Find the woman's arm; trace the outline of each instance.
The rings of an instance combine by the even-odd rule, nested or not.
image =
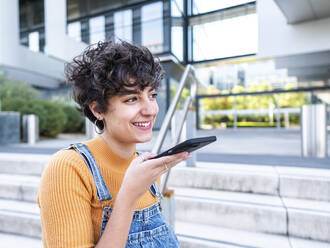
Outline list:
[[[53,156],[43,173],[39,189],[38,198],[38,202],[40,209],[43,242],[45,247],[49,248],[66,247],[71,248],[75,247],[86,248],[90,248],[95,246],[94,239],[94,234],[91,209],[91,199],[93,192],[93,184],[90,177],[90,173],[84,161],[76,151],[66,150],[58,153]]]
[[[128,198],[126,193],[124,191],[120,190],[117,197],[114,207],[108,222],[104,231],[96,247],[97,248],[104,248],[102,247],[112,248],[125,247],[132,219],[136,206],[138,200],[133,200]]]
[[[165,165],[170,169],[180,162],[190,157],[188,153],[184,152],[179,154],[163,157],[158,159],[148,160],[153,157],[151,154],[145,153],[141,156],[133,160],[133,161],[126,172],[122,185],[119,192],[112,212],[103,234],[100,239],[96,247],[97,248],[116,248],[125,247],[132,219],[136,206],[138,200],[161,175],[167,171]],[[144,161],[145,158],[148,161]]]

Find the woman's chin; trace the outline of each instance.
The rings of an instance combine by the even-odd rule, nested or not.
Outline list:
[[[152,135],[149,136],[143,137],[142,137],[138,139],[137,139],[136,143],[145,143],[151,141],[152,137]]]

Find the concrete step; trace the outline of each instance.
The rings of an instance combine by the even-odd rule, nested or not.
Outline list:
[[[37,238],[41,238],[41,234],[40,213],[37,204],[26,202],[21,202],[9,200],[0,199],[0,232]]]
[[[177,234],[182,248],[219,248],[217,247],[226,248],[290,248],[330,248],[330,243],[309,240],[281,235],[266,234],[232,229],[188,222],[177,221],[175,224],[175,231]]]
[[[41,248],[43,247],[41,239],[28,237],[24,236],[16,235],[5,233],[0,233],[0,248],[9,248],[7,247],[16,248],[26,247],[31,248]]]
[[[176,220],[212,225],[256,232],[260,232],[284,235],[289,234],[289,235],[323,241],[330,241],[330,203],[322,201],[313,201],[285,198],[281,198],[277,196],[263,195],[244,193],[219,191],[200,189],[184,188],[174,188],[175,194],[175,215]]]
[[[172,176],[169,179],[169,185],[183,187],[192,187],[210,189],[263,194],[278,195],[278,191],[282,197],[286,197],[330,201],[330,170],[292,167],[246,165],[226,163],[216,163],[198,162],[196,168],[189,168],[181,166],[174,168],[171,172]],[[50,157],[49,155],[0,153],[0,173],[13,174],[40,175]]]
[[[13,174],[0,174],[0,198],[7,199],[22,201],[26,201],[35,202],[37,197],[38,189],[40,182],[40,176],[21,175]]]
[[[312,201],[297,199],[287,198],[283,198],[283,202],[287,210],[288,216],[288,231],[289,235],[303,238],[310,239],[325,241],[330,242],[330,203],[321,201]]]
[[[181,165],[171,170],[171,175],[169,178],[168,186],[179,187],[187,187],[228,191],[275,195],[279,195],[285,197],[308,199],[322,201],[330,201],[330,170],[322,169],[300,168],[273,166],[265,166],[247,165],[224,163],[214,163],[198,162],[196,167],[192,168]]]
[[[50,157],[50,155],[32,154],[25,154],[5,153],[0,153],[0,173],[15,174],[38,175],[40,176],[44,168]]]

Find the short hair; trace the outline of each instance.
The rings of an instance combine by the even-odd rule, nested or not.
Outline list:
[[[82,54],[74,58],[72,62],[66,64],[65,71],[67,82],[72,85],[72,92],[73,98],[78,105],[78,110],[82,112],[90,121],[95,122],[96,118],[89,108],[89,104],[96,101],[96,110],[102,113],[106,113],[108,109],[108,99],[114,96],[124,92],[126,87],[137,87],[141,90],[147,87],[158,88],[164,76],[164,72],[159,61],[155,59],[149,50],[145,47],[134,45],[124,41],[117,42],[107,41],[103,41],[89,46],[84,50]]]

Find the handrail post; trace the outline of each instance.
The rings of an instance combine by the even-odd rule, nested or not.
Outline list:
[[[186,80],[188,76],[189,72],[191,68],[191,65],[188,65],[186,68],[180,81],[180,84],[172,100],[172,102],[170,106],[164,119],[163,124],[161,127],[158,137],[154,146],[152,150],[152,153],[157,154],[160,150],[165,138],[165,136],[169,127],[171,119],[173,115],[179,99],[181,95]]]
[[[193,67],[188,64],[180,80],[180,83],[169,107],[160,130],[156,141],[152,151],[153,154],[157,154],[159,153],[170,125],[171,121],[176,110],[177,105],[182,94],[183,88],[185,87],[186,81],[190,73],[192,74],[193,82],[191,86],[191,95],[187,97],[184,106],[183,110],[183,114],[180,125],[174,128],[178,130],[175,135],[174,144],[175,146],[179,140],[181,135],[182,129],[186,120],[189,108],[192,102],[195,97],[197,90],[197,82],[199,83],[195,76],[195,72]],[[161,192],[164,197],[162,200],[162,203],[165,208],[163,208],[163,212],[164,216],[170,224],[174,225],[174,221],[170,221],[174,219],[175,206],[174,208],[174,199],[173,195],[174,191],[168,190],[166,188],[167,182],[170,174],[170,170],[164,174],[161,187]],[[192,127],[187,130],[194,130],[194,122],[190,123],[190,119],[188,122]]]
[[[277,128],[280,129],[281,127],[281,123],[280,116],[281,118],[280,111],[280,101],[279,103],[280,99],[280,97],[278,94],[278,99],[276,103],[277,103],[276,109],[277,115],[276,113],[277,117]]]
[[[234,130],[238,129],[237,128],[237,99],[235,95],[234,98],[234,123],[233,127],[234,125]]]
[[[200,112],[199,102],[200,98],[197,96],[195,97],[195,101],[196,117],[196,129],[199,130],[200,128],[199,112]]]
[[[178,130],[176,134],[175,141],[174,139],[173,145],[175,145],[179,142],[181,135],[182,129],[184,125],[186,117],[187,117],[189,107],[192,101],[192,100],[191,96],[188,96],[185,102],[185,104],[183,110],[183,115],[184,115],[179,125],[178,126]],[[164,176],[164,178],[161,189],[162,195],[165,192],[168,180],[170,173],[170,169]]]
[[[196,137],[196,132],[195,128],[196,124],[196,117],[195,112],[194,114],[192,110],[188,110],[186,122],[186,131],[187,139],[193,138]],[[191,158],[186,160],[186,166],[189,167],[196,167],[197,156],[196,152],[192,153],[191,154]]]

